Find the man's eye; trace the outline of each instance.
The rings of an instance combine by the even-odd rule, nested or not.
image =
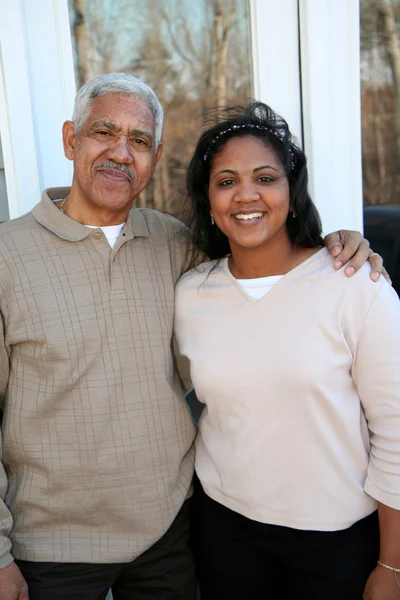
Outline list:
[[[133,138],[133,142],[135,145],[148,147],[149,145],[149,144],[148,140],[141,138]]]
[[[97,135],[98,134],[102,136],[108,136],[111,134],[106,130],[101,130],[97,131]]]

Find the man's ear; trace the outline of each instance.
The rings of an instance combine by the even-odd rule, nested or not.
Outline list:
[[[62,129],[62,133],[64,153],[67,159],[72,160],[74,159],[74,155],[76,136],[74,123],[71,121],[66,121],[63,125]]]
[[[159,161],[161,157],[163,150],[163,144],[160,142],[158,145],[155,155],[155,159],[153,168],[154,170]]]

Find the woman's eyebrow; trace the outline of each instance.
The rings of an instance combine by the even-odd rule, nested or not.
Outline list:
[[[224,169],[222,170],[217,172],[213,177],[214,178],[218,175],[224,173],[228,173],[236,175],[237,173],[237,171],[229,169]]]
[[[253,170],[254,173],[264,169],[267,168],[271,169],[279,173],[279,170],[274,167],[271,165],[265,165],[258,167],[254,169]]]

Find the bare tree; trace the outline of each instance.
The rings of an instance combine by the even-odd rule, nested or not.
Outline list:
[[[88,61],[87,36],[86,23],[86,9],[84,0],[73,0],[72,5],[72,26],[73,38],[75,46],[75,68],[77,75],[78,82],[78,87],[80,87],[87,81],[88,77],[87,69]]]
[[[364,204],[398,202],[400,191],[399,154],[399,142],[400,134],[398,110],[398,87],[396,83],[396,75],[393,71],[393,61],[390,57],[393,52],[393,44],[398,53],[400,14],[400,0],[361,0],[361,65],[363,164]],[[390,9],[390,19],[387,19],[386,9]]]
[[[129,72],[141,78],[153,88],[163,104],[165,115],[165,122],[163,134],[164,152],[152,180],[137,201],[137,205],[153,207],[182,216],[184,212],[184,177],[187,163],[198,137],[204,111],[210,106],[235,104],[248,98],[251,94],[249,43],[249,19],[248,0],[200,0],[194,3],[189,0],[82,0],[69,0],[73,33],[75,38],[77,77],[79,84],[100,73],[112,71]],[[78,22],[82,23],[81,30],[76,29]]]
[[[394,10],[392,0],[380,0],[379,9],[383,21],[384,41],[385,50],[387,55],[389,64],[392,72],[395,100],[395,106],[397,129],[397,154],[400,161],[400,37],[398,31],[396,31],[396,23]]]

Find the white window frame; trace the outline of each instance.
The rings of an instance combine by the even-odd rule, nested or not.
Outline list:
[[[268,103],[287,120],[292,130],[303,144],[308,159],[311,195],[320,212],[325,232],[346,228],[362,230],[362,172],[361,135],[359,3],[355,0],[251,0],[252,42],[255,98]]]
[[[289,124],[291,129],[302,144],[301,95],[300,72],[299,41],[298,5],[297,0],[250,0],[251,36],[253,67],[254,95],[255,99],[266,103],[283,116]]]
[[[360,89],[360,47],[359,2],[352,0],[299,0],[302,79],[302,106],[304,145],[309,165],[311,193],[321,215],[325,232],[344,228],[362,230],[363,224],[361,118]]]
[[[75,92],[75,82],[67,0],[15,0],[2,4],[0,26],[0,125],[10,217],[14,218],[30,210],[40,199],[41,191],[47,187],[71,184],[72,165],[63,155],[61,129],[63,121],[71,117]]]
[[[309,162],[311,192],[321,214],[325,231],[346,228],[362,229],[361,133],[359,53],[359,2],[351,0],[250,0],[254,90],[255,97],[269,104],[286,119],[305,149]],[[3,4],[0,25],[0,122],[10,215],[14,217],[30,209],[37,201],[43,188],[70,184],[73,166],[64,158],[61,139],[61,122],[71,117],[75,92],[73,56],[67,0],[16,0]]]

